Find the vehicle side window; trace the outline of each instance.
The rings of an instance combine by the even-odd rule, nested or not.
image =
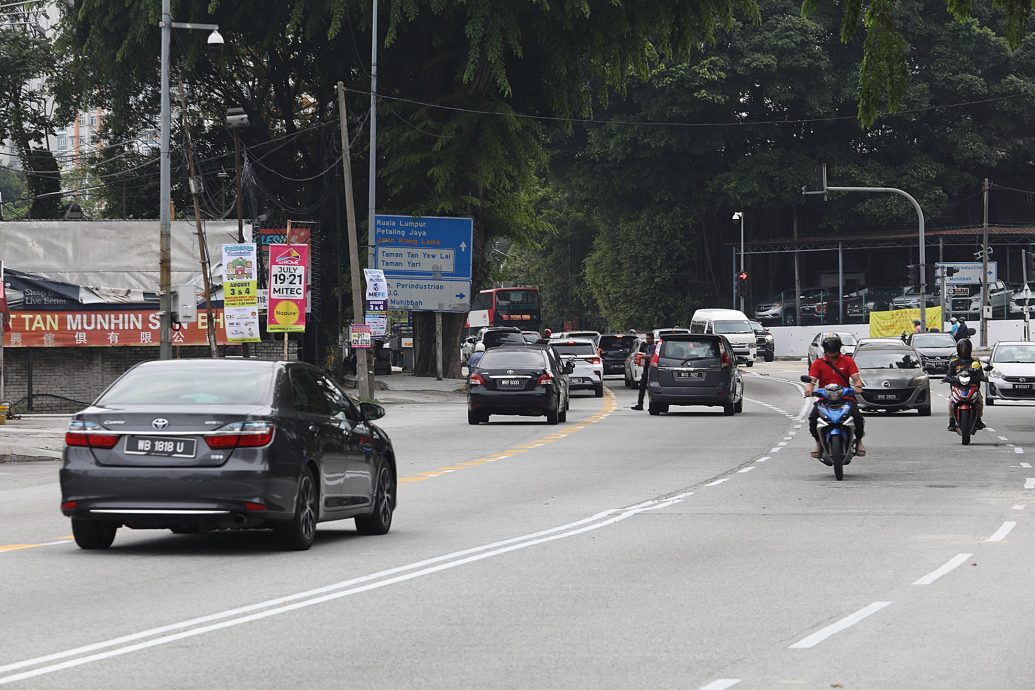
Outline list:
[[[328,377],[322,374],[317,377],[317,381],[319,386],[329,400],[334,414],[344,413],[347,418],[351,420],[361,420],[360,414],[351,400],[341,389],[341,388]]]
[[[290,381],[295,408],[300,411],[315,415],[330,416],[334,414],[331,408],[331,402],[318,384],[312,372],[302,367],[293,367],[290,371]]]

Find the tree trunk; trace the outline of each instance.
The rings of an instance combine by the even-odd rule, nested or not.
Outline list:
[[[414,349],[415,353],[414,372],[417,376],[436,376],[435,315],[431,312],[417,312],[413,314],[414,334]],[[466,320],[466,314],[443,314],[443,378],[462,378],[459,352],[461,331]]]

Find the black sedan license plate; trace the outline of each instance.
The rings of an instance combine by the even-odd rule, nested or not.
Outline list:
[[[695,372],[678,371],[676,374],[676,378],[682,379],[697,380],[702,380],[704,377],[704,372]]]
[[[506,388],[513,388],[520,387],[522,383],[520,379],[500,379],[499,382],[500,386]]]
[[[194,458],[196,454],[196,440],[187,438],[131,436],[126,439],[126,454],[184,458]]]

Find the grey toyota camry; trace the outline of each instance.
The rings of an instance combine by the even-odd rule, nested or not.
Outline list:
[[[62,512],[71,518],[74,538],[83,549],[105,549],[112,545],[118,528],[167,529],[179,534],[225,529],[271,528],[284,549],[305,550],[313,544],[317,522],[354,518],[357,530],[364,534],[387,534],[396,503],[397,478],[394,452],[389,437],[371,422],[385,415],[382,407],[371,403],[356,404],[320,369],[303,363],[258,361],[249,359],[165,360],[140,364],[123,374],[88,408],[74,415],[67,432],[61,475]]]

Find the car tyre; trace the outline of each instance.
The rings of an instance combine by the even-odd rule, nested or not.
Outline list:
[[[546,416],[546,420],[549,425],[556,425],[559,421],[559,411],[556,409],[552,411],[547,411]],[[558,401],[558,408],[560,407],[560,403]]]
[[[76,518],[71,519],[74,539],[79,548],[86,550],[102,550],[107,549],[112,545],[119,525],[114,523]]]
[[[746,363],[746,366],[749,367],[753,367],[754,361],[749,359]]]
[[[734,413],[743,413],[743,399],[742,397],[734,404]]]
[[[603,397],[603,384],[601,383],[599,384],[595,384],[594,391],[595,397],[599,398]]]
[[[624,380],[625,387],[630,389],[634,387],[634,383],[627,373],[626,374]]]
[[[276,523],[273,528],[275,534],[283,549],[299,551],[308,550],[314,542],[319,508],[319,498],[313,473],[309,469],[305,469],[300,477],[296,497],[295,513],[290,520]]]
[[[648,411],[650,415],[656,416],[660,414],[668,412],[668,406],[663,404],[657,403],[648,403]]]
[[[484,416],[483,413],[469,410],[468,413],[468,423],[471,425],[477,425],[483,421],[487,421],[487,419],[483,419]]]
[[[994,406],[995,404],[995,398],[988,396],[986,396],[985,401],[988,406]]]
[[[559,401],[559,406],[558,421],[561,423],[567,423],[567,414],[569,406],[568,401],[564,400],[565,401]]]
[[[735,414],[736,410],[736,406],[732,403],[723,404],[723,412],[725,416],[731,416]]]
[[[931,416],[932,410],[931,405],[921,407],[917,409],[919,416],[926,417]]]
[[[766,353],[764,356],[764,361],[767,362],[773,362],[775,358],[774,354],[770,353]]]
[[[395,507],[396,485],[393,472],[387,463],[382,461],[378,466],[374,500],[374,508],[371,514],[356,516],[354,520],[358,533],[365,535],[383,535],[389,532]]]

